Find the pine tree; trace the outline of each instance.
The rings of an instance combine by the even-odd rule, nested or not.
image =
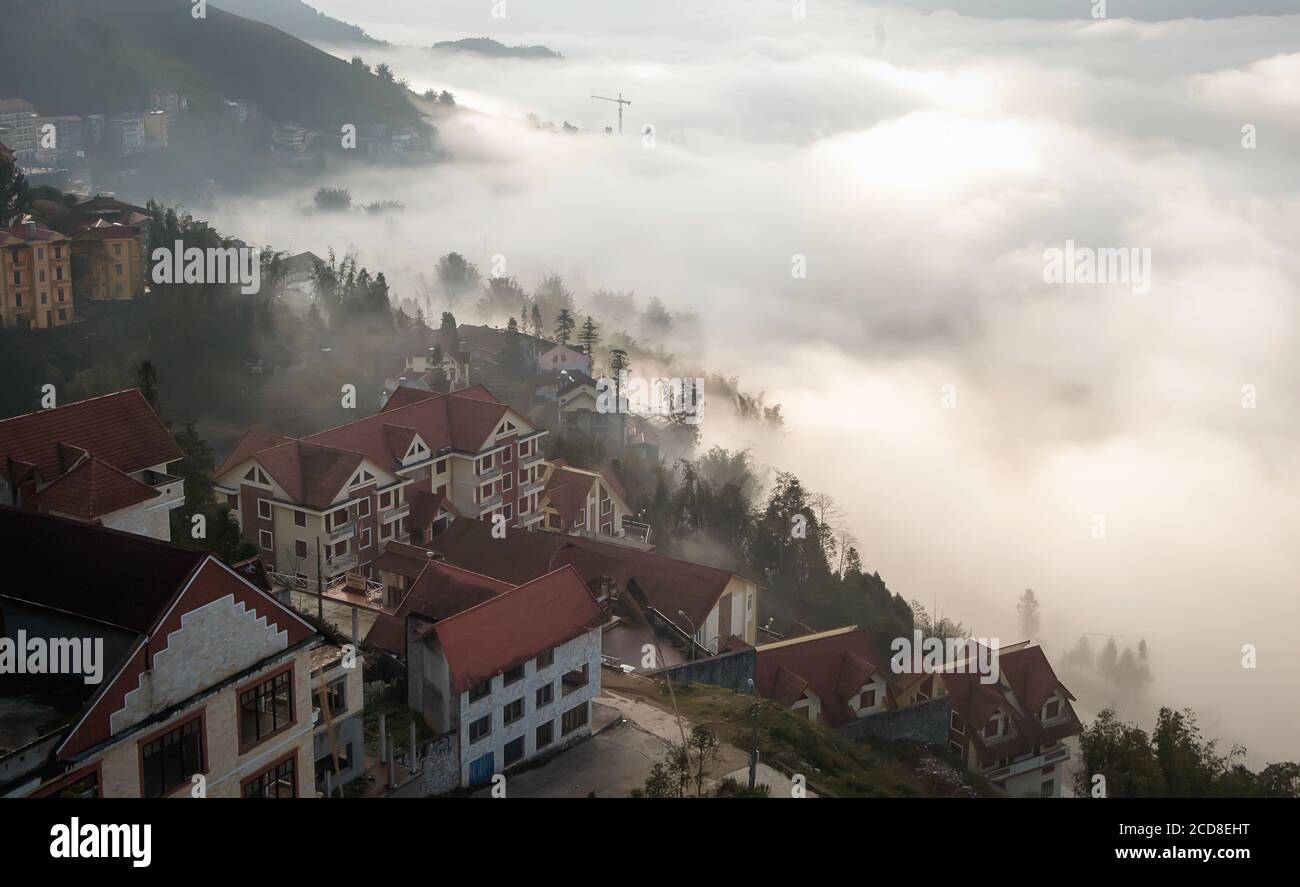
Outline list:
[[[566,346],[569,344],[575,325],[574,318],[568,309],[561,309],[556,319],[555,326],[555,336],[557,342]]]
[[[584,352],[588,359],[594,361],[594,350],[596,345],[599,341],[599,328],[594,322],[591,316],[587,316],[578,337]]]

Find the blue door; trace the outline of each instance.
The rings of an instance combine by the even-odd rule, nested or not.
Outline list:
[[[489,752],[470,763],[470,785],[474,786],[489,782],[494,772],[494,758],[493,753]]]

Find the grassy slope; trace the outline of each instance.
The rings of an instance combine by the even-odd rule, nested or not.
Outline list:
[[[787,772],[804,774],[812,791],[836,797],[943,797],[970,793],[917,770],[917,763],[926,758],[938,758],[958,770],[969,789],[984,797],[998,794],[987,782],[971,775],[946,756],[910,743],[871,742],[854,743],[834,730],[795,715],[789,709],[767,700],[762,700],[759,719],[759,747],[763,762]],[[725,689],[699,684],[673,684],[677,704],[684,719],[710,726],[722,740],[744,750],[750,747],[752,725],[751,698]],[[673,710],[664,682],[614,678],[617,694],[636,698],[667,711]]]
[[[176,91],[188,96],[199,109],[213,110],[222,97],[250,99],[274,120],[294,120],[329,132],[345,123],[408,122],[417,117],[406,92],[265,24],[246,20],[209,6],[206,20],[192,19],[189,4],[165,0],[0,0],[0,82],[6,95],[27,98],[43,113],[112,113],[143,108],[150,91]]]

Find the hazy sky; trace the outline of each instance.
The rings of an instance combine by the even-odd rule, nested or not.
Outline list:
[[[1085,631],[1148,639],[1157,680],[1148,705],[1195,706],[1209,735],[1249,745],[1252,762],[1300,757],[1300,712],[1296,530],[1300,525],[1300,362],[1295,347],[1300,321],[1300,15],[1171,21],[1093,20],[1087,0],[1049,6],[1080,11],[1072,18],[1003,20],[814,0],[801,20],[786,2],[506,2],[506,18],[492,19],[490,0],[445,3],[323,0],[316,6],[392,42],[417,46],[468,35],[547,45],[565,54],[564,62],[514,62],[402,49],[364,55],[492,115],[467,115],[441,132],[458,160],[408,179],[373,171],[342,180],[360,201],[402,199],[407,212],[378,221],[307,219],[291,211],[311,196],[218,210],[217,226],[296,250],[353,247],[407,296],[414,275],[454,248],[485,267],[499,253],[526,286],[557,269],[581,295],[602,285],[699,313],[710,335],[702,359],[784,404],[788,431],[775,441],[705,420],[707,439],[752,447],[762,462],[791,470],[844,505],[866,561],[898,591],[961,620],[981,635],[1015,639],[1015,597],[1032,586],[1044,603],[1043,641],[1054,656]],[[1151,292],[1125,285],[1044,284],[1044,249],[1077,245],[1151,250]],[[595,130],[617,122],[613,107],[586,97],[623,91],[632,101],[622,139],[541,134],[518,125],[526,113]],[[1258,645],[1258,670],[1240,667],[1242,644]],[[1217,7],[1266,10],[1294,6],[1260,0]],[[806,256],[807,279],[791,278],[793,256]],[[656,128],[652,148],[637,134],[646,123]],[[1245,125],[1253,126],[1257,148],[1242,147]],[[1254,386],[1255,408],[1242,407],[1245,385]],[[1086,714],[1108,700],[1081,699]]]

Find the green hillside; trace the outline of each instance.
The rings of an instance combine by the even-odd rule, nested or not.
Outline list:
[[[374,47],[388,45],[383,41],[373,38],[360,27],[328,16],[300,0],[214,0],[219,7],[239,16],[268,24],[301,39],[329,44]]]
[[[190,3],[169,0],[0,0],[0,94],[30,100],[41,113],[90,114],[141,110],[151,92],[175,92],[188,96],[192,111],[214,112],[223,97],[254,101],[272,120],[292,120],[325,131],[335,131],[344,123],[411,122],[418,116],[405,91],[265,24],[244,19],[208,5],[206,19],[192,18]]]

